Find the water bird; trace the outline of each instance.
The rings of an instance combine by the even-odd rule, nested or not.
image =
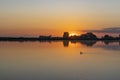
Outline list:
[[[83,54],[83,52],[80,52],[80,54]]]

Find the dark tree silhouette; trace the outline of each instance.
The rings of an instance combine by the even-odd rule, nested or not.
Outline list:
[[[84,39],[89,40],[96,40],[97,38],[98,37],[91,32],[88,33],[84,34],[82,34],[79,38],[79,39],[83,39],[86,40]]]

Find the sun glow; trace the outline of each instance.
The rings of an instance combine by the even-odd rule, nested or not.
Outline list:
[[[69,37],[70,36],[79,36],[85,32],[79,31],[70,31]]]
[[[79,34],[75,33],[70,33],[70,36],[75,36],[76,35],[77,36]]]

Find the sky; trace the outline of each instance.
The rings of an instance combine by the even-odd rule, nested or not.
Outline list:
[[[101,30],[105,28],[120,28],[120,5],[120,0],[0,0],[0,36],[31,36],[46,35],[50,35],[61,36],[65,30],[66,31],[73,33],[83,33],[80,31],[90,30],[94,31],[95,30]]]

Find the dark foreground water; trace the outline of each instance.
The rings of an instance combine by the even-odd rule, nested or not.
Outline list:
[[[107,41],[103,42],[89,41],[58,41],[56,42],[0,42],[0,80],[120,80],[120,42],[111,42]]]

